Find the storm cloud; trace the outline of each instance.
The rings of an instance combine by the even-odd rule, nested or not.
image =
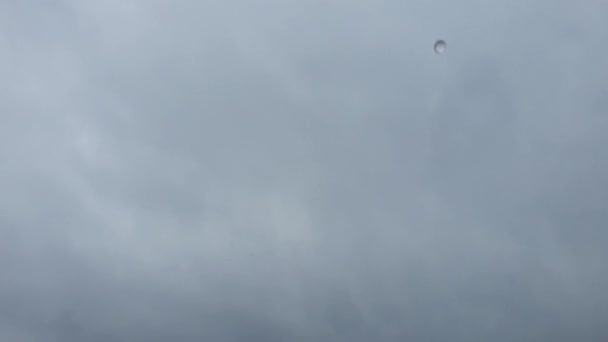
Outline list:
[[[608,47],[608,2],[593,0],[580,4],[565,0],[301,1],[198,1],[118,0],[96,1],[0,1],[0,341],[608,341],[608,207]],[[432,44],[444,38],[449,46],[443,55],[435,55]]]

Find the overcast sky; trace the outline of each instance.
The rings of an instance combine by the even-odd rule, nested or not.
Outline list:
[[[0,340],[17,342],[146,341],[608,341],[608,3],[604,0],[382,0],[237,0],[171,1],[149,0],[0,0]],[[435,55],[432,44],[444,38],[449,46],[444,54]]]

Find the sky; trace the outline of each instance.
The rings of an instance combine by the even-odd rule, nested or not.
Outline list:
[[[563,0],[383,0],[262,0],[121,0],[0,0],[0,340],[20,342],[123,341],[608,341],[608,133],[608,3],[602,0],[579,3]],[[437,56],[432,49],[437,38],[447,41],[447,51]]]

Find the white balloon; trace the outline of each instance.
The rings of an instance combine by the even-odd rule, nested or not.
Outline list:
[[[445,41],[443,40],[438,40],[435,42],[434,49],[435,53],[437,54],[441,54],[445,52],[447,48],[447,45]]]

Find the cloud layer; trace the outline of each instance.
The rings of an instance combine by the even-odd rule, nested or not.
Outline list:
[[[568,1],[332,1],[68,1],[39,1],[0,2],[0,340],[13,341],[564,341],[605,341],[608,337],[608,275],[604,268],[608,255],[608,118],[608,78],[606,2],[595,0],[580,6]],[[448,41],[448,51],[439,57],[432,52],[437,38]]]

